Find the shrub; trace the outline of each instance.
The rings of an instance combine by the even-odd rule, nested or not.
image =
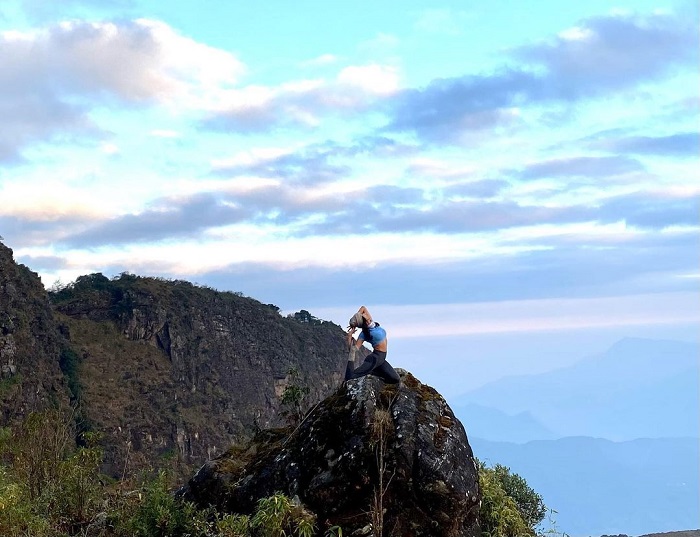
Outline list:
[[[17,481],[9,474],[5,468],[0,467],[0,535],[30,535],[36,537],[48,536],[50,528],[47,520],[35,512],[32,502],[28,500],[28,492],[23,483]]]
[[[512,537],[535,536],[535,529],[529,525],[521,513],[516,501],[504,490],[497,472],[493,469],[487,467],[479,463],[479,482],[482,498],[480,513],[480,522],[482,534],[487,537]]]
[[[284,537],[295,534],[299,537],[310,537],[314,534],[315,522],[315,516],[300,505],[296,504],[284,494],[277,493],[269,497],[259,500],[256,511],[250,522],[250,527],[256,534],[265,537]]]
[[[511,473],[511,469],[497,463],[493,468],[493,472],[506,494],[515,501],[519,511],[525,522],[533,529],[542,522],[547,512],[547,509],[543,501],[542,497],[533,490],[522,477],[515,473]]]
[[[202,535],[201,527],[205,517],[192,504],[176,499],[169,489],[167,474],[161,470],[153,481],[145,485],[140,502],[135,512],[127,524],[134,537],[170,537],[190,535]]]
[[[72,415],[56,410],[30,414],[24,422],[10,430],[3,430],[0,436],[0,459],[7,462],[7,467],[0,467],[0,535],[31,535],[37,537],[48,535],[73,534],[90,522],[95,514],[102,493],[98,471],[102,458],[102,451],[92,445],[90,436],[86,437],[87,447],[75,449],[73,437]]]
[[[283,408],[281,413],[290,425],[295,425],[299,423],[303,417],[304,400],[310,392],[310,388],[302,384],[299,371],[295,368],[288,369],[289,383],[285,388],[281,397],[281,404]]]

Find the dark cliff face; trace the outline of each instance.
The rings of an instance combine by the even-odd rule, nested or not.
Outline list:
[[[25,416],[30,412],[42,410],[50,406],[68,405],[68,392],[59,366],[61,347],[61,341],[46,293],[37,274],[14,261],[12,250],[0,242],[0,410],[0,425]]]
[[[220,292],[179,281],[168,281],[125,275],[112,281],[98,274],[79,278],[72,286],[52,295],[56,315],[81,361],[78,369],[83,414],[92,428],[107,433],[107,468],[115,475],[154,465],[163,465],[165,458],[174,458],[181,466],[195,465],[222,452],[233,442],[250,436],[254,430],[281,424],[281,396],[291,381],[310,389],[304,405],[311,405],[339,386],[347,354],[342,329],[331,323],[306,324],[280,316],[276,308],[233,293]],[[298,381],[289,372],[296,369]]]
[[[476,464],[464,430],[443,398],[433,389],[421,383],[408,373],[401,370],[401,386],[386,385],[376,377],[369,376],[347,382],[312,410],[297,428],[262,432],[250,444],[230,449],[225,455],[206,463],[178,494],[203,507],[213,505],[225,511],[248,514],[254,510],[257,501],[279,491],[298,499],[318,516],[319,535],[332,525],[339,525],[347,535],[378,535],[378,524],[386,535],[473,537],[479,535],[478,516],[480,497]]]

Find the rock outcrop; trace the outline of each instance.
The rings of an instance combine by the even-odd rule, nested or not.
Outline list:
[[[179,492],[180,496],[203,507],[212,505],[224,511],[247,514],[253,511],[258,500],[279,491],[298,499],[318,516],[318,531],[322,534],[329,526],[340,525],[344,535],[456,536],[475,537],[479,535],[478,516],[480,497],[477,469],[464,429],[443,398],[433,389],[419,382],[409,373],[401,370],[401,386],[386,385],[376,377],[369,376],[347,382],[313,409],[295,429],[262,431],[250,444],[232,448],[223,455],[206,463]],[[378,533],[377,524],[382,524],[382,533]]]
[[[25,417],[29,412],[42,410],[50,406],[68,405],[68,393],[60,367],[61,339],[51,309],[47,295],[37,274],[14,261],[12,250],[0,242],[0,425]]]

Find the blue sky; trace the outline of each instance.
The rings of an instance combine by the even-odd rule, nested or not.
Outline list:
[[[699,323],[698,6],[692,1],[489,2],[451,1],[269,2],[104,0],[4,0],[0,14],[0,233],[18,260],[39,273],[46,287],[95,271],[111,276],[124,272],[181,279],[243,293],[287,311],[305,310],[342,324],[363,303],[392,333],[391,361],[452,394],[499,376],[561,366],[630,335],[697,340]]]

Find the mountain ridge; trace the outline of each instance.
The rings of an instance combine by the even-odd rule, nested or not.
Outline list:
[[[534,440],[524,444],[489,441],[470,435],[470,444],[479,458],[486,458],[486,462],[503,464],[526,479],[529,484],[542,495],[546,505],[557,511],[556,523],[574,537],[617,533],[630,535],[667,531],[672,523],[676,529],[693,528],[698,522],[700,445],[697,438],[641,439],[621,442],[589,437],[567,437],[554,440]]]
[[[277,307],[231,292],[222,292],[181,281],[136,276],[126,273],[111,279],[98,273],[79,277],[75,282],[48,294],[35,273],[14,261],[12,250],[0,243],[0,395],[3,408],[0,425],[6,425],[33,412],[54,406],[79,409],[72,415],[80,432],[95,430],[103,432],[104,470],[115,477],[168,463],[184,476],[194,467],[261,428],[285,422],[282,396],[287,386],[298,384],[304,391],[304,404],[313,405],[341,384],[347,352],[343,329],[337,325],[310,317],[301,319],[282,317]]]
[[[476,405],[494,409],[511,416],[526,411],[544,427],[562,436],[581,435],[623,440],[649,436],[654,437],[697,436],[700,419],[698,408],[698,345],[691,342],[626,338],[600,355],[586,358],[570,366],[541,374],[510,376],[493,382],[451,399],[451,403],[458,409],[467,405]],[[476,433],[483,438],[494,438],[499,432],[485,428]]]

